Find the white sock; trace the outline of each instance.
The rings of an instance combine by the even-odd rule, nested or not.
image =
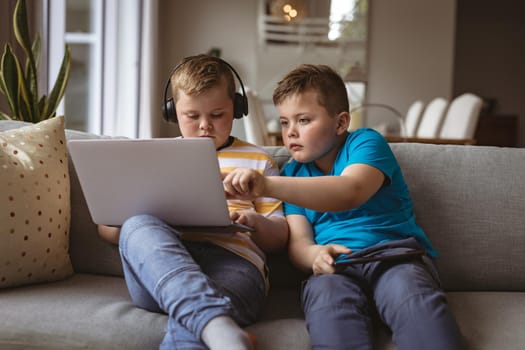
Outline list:
[[[219,316],[210,320],[203,330],[201,337],[204,343],[212,350],[252,350],[253,348],[252,344],[246,332],[229,316]]]

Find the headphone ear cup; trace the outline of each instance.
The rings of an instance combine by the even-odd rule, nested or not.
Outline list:
[[[241,119],[243,116],[248,114],[248,107],[247,98],[239,93],[235,93],[234,100],[234,118],[237,119]]]
[[[168,98],[165,102],[163,106],[163,117],[166,122],[170,122],[177,123],[177,117],[174,103],[173,98]]]

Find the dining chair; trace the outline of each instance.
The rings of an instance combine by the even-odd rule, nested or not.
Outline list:
[[[451,102],[444,119],[443,125],[440,131],[439,137],[445,139],[473,139],[476,129],[482,105],[482,99],[474,94],[470,93],[465,93],[458,96]]]
[[[424,109],[424,103],[420,100],[415,100],[410,106],[405,117],[405,130],[404,130],[406,134],[402,136],[411,137],[415,137],[418,128],[421,120],[422,113]]]
[[[350,116],[353,118],[358,113],[362,113],[361,118],[364,118],[369,126],[379,132],[384,136],[390,136],[394,135],[404,137],[406,134],[405,119],[403,115],[396,109],[394,107],[387,104],[379,103],[365,103],[350,109]],[[369,119],[375,119],[375,123],[369,123]]]
[[[439,138],[441,128],[445,114],[448,104],[447,100],[441,97],[437,97],[432,100],[427,106],[422,114],[420,123],[416,133],[417,138]]]

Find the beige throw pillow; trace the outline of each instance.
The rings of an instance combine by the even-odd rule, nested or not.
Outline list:
[[[68,161],[63,117],[56,117],[39,123],[11,130],[0,132],[0,288],[64,279],[73,273],[69,252],[70,198],[70,186],[68,168]]]

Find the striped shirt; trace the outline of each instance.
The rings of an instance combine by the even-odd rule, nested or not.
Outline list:
[[[227,173],[237,168],[251,168],[266,176],[279,176],[279,169],[272,157],[259,147],[236,138],[231,145],[222,149],[217,152],[220,168],[222,173]],[[265,254],[252,240],[249,232],[239,232],[235,233],[227,234],[208,233],[184,234],[182,238],[186,240],[210,242],[231,251],[253,263],[260,271],[266,282],[266,286],[268,290],[268,282],[265,261]],[[282,202],[276,199],[265,197],[261,197],[252,201],[246,200],[228,200],[228,207],[230,212],[245,210],[251,210],[261,214],[266,217],[279,216],[283,216]]]

